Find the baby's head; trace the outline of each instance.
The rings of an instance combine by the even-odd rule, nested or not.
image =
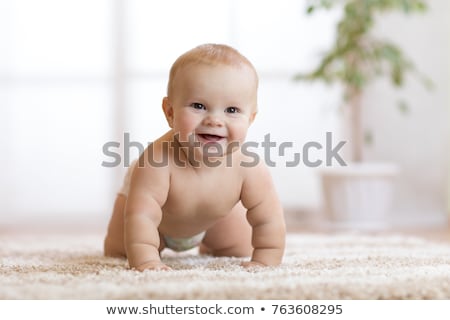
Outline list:
[[[177,136],[179,141],[188,142],[192,137],[203,146],[220,146],[222,151],[228,150],[228,145],[240,145],[245,139],[248,128],[253,121],[257,112],[257,99],[258,77],[255,69],[249,61],[236,50],[226,45],[206,44],[197,47],[180,56],[173,65],[170,72],[167,96],[163,100],[163,109],[169,125]]]
[[[167,89],[167,95],[170,99],[175,93],[175,84],[177,80],[177,76],[180,71],[189,66],[202,65],[200,64],[214,66],[221,65],[228,66],[240,69],[244,72],[252,74],[252,80],[254,85],[255,97],[258,87],[258,76],[256,70],[250,61],[237,50],[229,46],[221,44],[203,44],[192,49],[183,54],[175,61],[170,70],[169,79]]]

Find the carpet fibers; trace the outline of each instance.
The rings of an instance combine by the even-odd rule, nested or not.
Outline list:
[[[396,236],[371,236],[357,233],[320,235],[306,234],[289,234],[283,264],[278,267],[249,272],[240,267],[241,258],[218,258],[197,255],[195,249],[178,255],[169,250],[163,252],[163,261],[172,267],[174,271],[139,272],[128,269],[126,260],[102,257],[102,236],[95,234],[73,234],[32,236],[18,235],[0,236],[0,299],[218,299],[423,299],[450,299],[450,244],[430,242],[419,238]]]

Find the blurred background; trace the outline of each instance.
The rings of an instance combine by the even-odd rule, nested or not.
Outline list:
[[[112,160],[104,154],[103,146],[110,141],[121,143],[117,151],[123,153],[124,131],[131,139],[145,145],[168,130],[161,108],[171,64],[182,53],[201,43],[225,43],[235,47],[253,62],[260,75],[259,114],[249,133],[248,140],[262,142],[267,133],[276,144],[292,142],[294,147],[283,156],[272,153],[276,165],[271,170],[283,204],[288,211],[304,215],[321,215],[323,200],[318,172],[321,168],[309,168],[302,163],[293,167],[286,166],[309,140],[325,144],[326,132],[333,132],[333,140],[339,141],[342,122],[340,115],[341,91],[338,86],[292,81],[295,73],[310,71],[334,40],[336,23],[343,12],[338,8],[318,12],[310,16],[306,14],[307,0],[214,0],[169,0],[163,1],[123,0],[0,0],[0,226],[7,227],[22,225],[106,225],[125,170],[123,164],[113,168],[102,166],[102,162]],[[374,32],[398,43],[419,69],[433,81],[434,89],[430,92],[414,81],[408,81],[401,91],[409,106],[407,114],[401,114],[394,105],[398,93],[382,80],[374,82],[364,93],[363,125],[372,131],[373,143],[364,147],[364,160],[391,161],[400,167],[390,219],[397,226],[438,226],[447,224],[449,191],[450,27],[450,1],[430,0],[427,13],[406,17],[401,14],[391,14],[378,18]],[[311,158],[324,158],[318,150]],[[135,158],[138,150],[132,149]]]

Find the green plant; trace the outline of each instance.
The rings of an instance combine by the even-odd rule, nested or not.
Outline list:
[[[350,139],[352,146],[352,161],[357,162],[362,161],[362,152],[364,137],[361,121],[362,93],[364,89],[374,78],[388,76],[395,87],[400,87],[404,84],[405,74],[415,70],[414,66],[398,46],[388,41],[376,38],[371,32],[375,24],[375,19],[380,17],[384,13],[395,11],[402,11],[407,14],[415,12],[423,12],[427,10],[425,1],[417,0],[312,0],[307,8],[307,13],[312,14],[318,9],[328,9],[335,5],[340,4],[343,9],[343,14],[337,25],[336,36],[334,44],[324,55],[317,67],[311,72],[304,74],[300,73],[294,76],[294,80],[322,81],[326,83],[340,83],[343,87],[343,100],[350,109]],[[405,110],[405,103],[400,104]]]

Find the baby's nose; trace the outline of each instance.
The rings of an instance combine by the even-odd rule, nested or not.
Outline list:
[[[223,123],[221,119],[216,115],[208,115],[204,120],[204,125],[208,126],[219,127],[223,126]]]

